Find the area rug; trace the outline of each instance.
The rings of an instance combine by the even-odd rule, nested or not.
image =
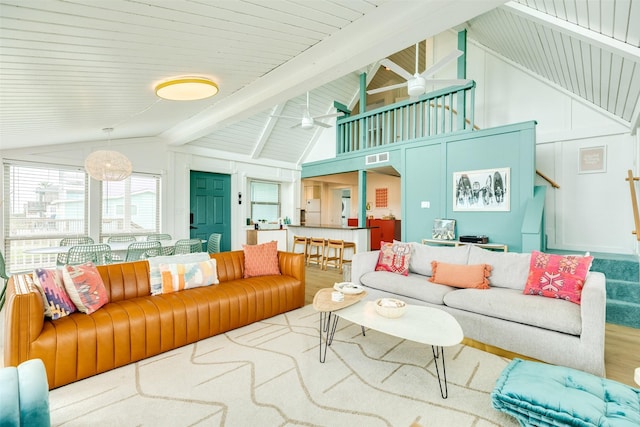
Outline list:
[[[341,426],[410,426],[414,421],[423,426],[517,426],[514,419],[495,410],[491,406],[490,393],[500,373],[510,360],[462,345],[446,348],[445,354],[449,389],[449,399],[441,398],[430,347],[369,330],[364,337],[359,326],[341,320],[333,342],[328,351],[325,363],[319,363],[319,316],[310,305],[281,315],[93,377],[50,391],[51,424],[63,426]]]

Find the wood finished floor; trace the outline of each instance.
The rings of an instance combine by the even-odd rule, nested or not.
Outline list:
[[[633,328],[612,324],[606,324],[605,335],[605,361],[607,378],[615,380],[634,387],[639,387],[633,380],[635,368],[640,367],[640,329]],[[306,267],[306,278],[305,301],[308,304],[312,303],[314,294],[321,288],[332,287],[334,283],[343,281],[342,275],[334,268],[329,268],[325,272],[315,265]]]

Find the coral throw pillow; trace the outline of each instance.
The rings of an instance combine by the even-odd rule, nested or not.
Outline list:
[[[35,285],[40,291],[43,297],[44,309],[44,315],[54,320],[68,315],[76,311],[76,307],[69,297],[65,288],[61,270],[53,269],[47,269],[39,268],[34,271]]]
[[[381,248],[380,250],[377,264],[375,268],[376,271],[387,271],[407,276],[409,271],[409,266],[411,254],[411,244],[399,242],[387,243],[381,240]]]
[[[433,275],[427,280],[434,283],[446,285],[459,288],[465,288],[488,289],[490,284],[488,279],[492,270],[492,266],[488,264],[478,264],[472,265],[452,264],[444,263],[436,261],[432,261],[432,265]]]
[[[64,285],[71,299],[79,311],[87,314],[91,314],[108,302],[107,292],[102,279],[95,265],[91,262],[78,265],[66,265],[63,270]]]
[[[159,264],[159,268],[162,279],[162,293],[165,294],[187,289],[211,285],[214,284],[219,284],[217,273],[217,264],[215,259],[211,259],[207,261],[180,264],[180,263],[167,264],[163,263]]]
[[[244,257],[244,278],[269,275],[280,275],[279,264],[276,241],[272,241],[267,243],[255,245],[243,245]]]
[[[526,285],[525,284],[524,294],[563,299],[579,305],[581,301],[581,293],[593,259],[593,256],[583,256],[571,255],[565,256],[532,251],[529,273]]]

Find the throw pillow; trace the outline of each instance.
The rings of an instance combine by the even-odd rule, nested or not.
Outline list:
[[[268,275],[280,275],[279,264],[276,241],[271,241],[271,242],[255,245],[243,245],[244,257],[244,278]]]
[[[149,278],[150,286],[150,291],[151,295],[158,295],[162,294],[162,279],[159,267],[160,264],[183,263],[190,263],[209,260],[211,256],[206,252],[200,252],[198,253],[182,254],[167,256],[160,256],[148,258],[150,280]]]
[[[489,289],[489,282],[488,278],[491,274],[492,266],[487,264],[464,265],[460,264],[450,264],[436,261],[432,261],[432,267],[433,275],[428,280],[433,283],[441,284],[459,288]]]
[[[176,263],[168,264],[160,264],[159,268],[162,280],[162,293],[165,294],[179,291],[185,289],[207,286],[214,284],[219,284],[217,273],[217,266],[215,258],[210,260],[183,264]]]
[[[532,251],[530,264],[529,275],[525,286],[524,293],[530,295],[537,295],[547,297],[563,299],[577,304],[581,304],[581,292],[592,262],[593,258],[592,256],[569,255],[565,256]]]
[[[87,314],[91,314],[108,302],[108,295],[102,279],[95,265],[91,262],[78,265],[67,265],[62,269],[63,275],[64,285],[70,298],[80,312]]]
[[[55,320],[66,316],[76,311],[76,307],[67,294],[64,284],[61,270],[38,268],[34,271],[35,285],[40,291],[43,297],[44,309],[44,315]]]
[[[407,276],[409,271],[409,266],[411,255],[411,244],[394,241],[393,243],[381,241],[381,248],[379,253],[378,260],[375,270],[378,271],[386,271]]]

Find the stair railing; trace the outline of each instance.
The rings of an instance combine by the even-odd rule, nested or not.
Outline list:
[[[640,181],[640,177],[634,177],[632,171],[633,170],[628,170],[628,177],[624,180],[629,181],[632,206],[634,218],[635,228],[632,232],[632,234],[635,234],[638,241],[640,241],[640,217],[638,207],[638,203],[635,188],[634,181]]]

